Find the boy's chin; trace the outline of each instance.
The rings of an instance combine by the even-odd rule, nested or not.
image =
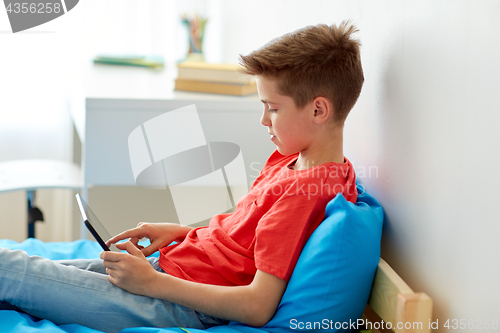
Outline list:
[[[276,146],[276,148],[280,154],[285,156],[292,155],[298,153],[298,151],[294,151],[285,149],[282,147]]]

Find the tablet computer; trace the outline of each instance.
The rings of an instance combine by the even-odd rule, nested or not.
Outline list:
[[[114,244],[109,247],[104,243],[112,237],[109,233],[89,207],[87,203],[83,200],[79,194],[76,194],[76,198],[79,208],[81,215],[85,225],[90,232],[96,240],[105,251],[111,251],[120,252],[120,250],[115,247]]]

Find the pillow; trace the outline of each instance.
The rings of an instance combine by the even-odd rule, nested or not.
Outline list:
[[[274,317],[262,328],[269,332],[283,332],[293,330],[318,330],[330,332],[355,329],[354,323],[361,317],[368,300],[371,288],[380,257],[380,245],[383,221],[383,210],[379,203],[358,185],[358,198],[356,204],[350,203],[340,194],[330,201],[326,208],[325,219],[313,233],[303,249],[293,273]],[[230,325],[242,325],[231,321]]]

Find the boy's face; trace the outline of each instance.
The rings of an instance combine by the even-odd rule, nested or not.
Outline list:
[[[264,111],[261,119],[261,123],[268,128],[268,131],[271,136],[271,141],[276,145],[279,152],[284,155],[288,155],[307,150],[311,144],[313,129],[310,116],[310,112],[311,105],[307,105],[303,108],[299,109],[291,97],[278,94],[277,83],[275,80],[259,76],[256,80],[258,93],[260,98],[264,105]]]

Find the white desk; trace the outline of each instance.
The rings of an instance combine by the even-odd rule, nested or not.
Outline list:
[[[173,90],[173,80],[176,75],[176,67],[170,64],[163,72],[153,72],[147,69],[112,66],[90,65],[85,85],[85,109],[74,108],[73,113],[74,122],[82,143],[82,169],[84,182],[82,194],[86,199],[88,186],[131,186],[135,185],[128,152],[128,137],[132,130],[147,120],[171,110],[192,104],[196,105],[207,141],[226,141],[236,143],[241,147],[248,178],[251,183],[267,158],[274,151],[274,146],[269,139],[267,129],[260,124],[260,118],[262,111],[262,104],[256,95],[245,97],[179,92]]]

